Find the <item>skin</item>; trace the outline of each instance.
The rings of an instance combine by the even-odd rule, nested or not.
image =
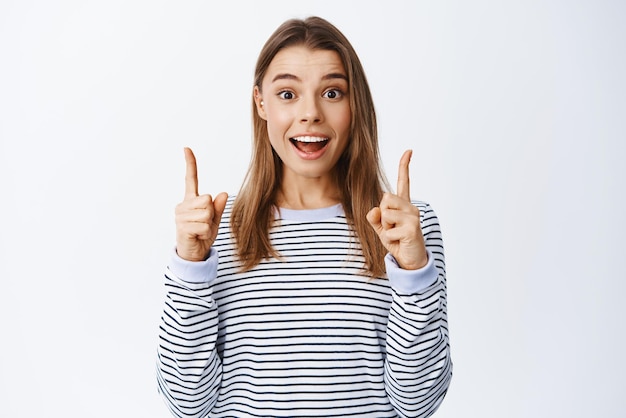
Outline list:
[[[351,112],[349,100],[347,76],[339,56],[335,51],[312,50],[303,46],[292,46],[279,51],[270,64],[259,89],[255,87],[254,94],[258,115],[267,122],[268,135],[273,148],[283,163],[283,176],[277,204],[282,207],[294,209],[310,209],[328,206],[340,202],[338,190],[332,175],[334,167],[348,144],[350,133]],[[322,156],[314,159],[304,159],[290,139],[299,136],[311,136],[329,139]]]
[[[402,269],[412,270],[422,268],[427,264],[428,258],[420,223],[420,210],[411,203],[410,192],[410,186],[409,165],[413,150],[406,150],[400,159],[398,175],[397,194],[385,193],[378,207],[372,208],[367,215],[367,220],[374,229],[385,247],[394,257]]]
[[[176,228],[177,254],[182,258],[189,261],[202,261],[206,259],[217,235],[219,225],[227,199],[227,193],[220,193],[214,199],[208,194],[198,195],[198,189],[197,166],[195,156],[190,148],[184,148],[185,159],[186,163],[185,192],[183,201],[176,206],[175,215]]]
[[[338,55],[332,51],[312,50],[299,46],[284,49],[275,56],[262,83],[262,89],[254,88],[254,98],[260,117],[266,120],[270,142],[284,164],[284,175],[277,204],[281,207],[296,209],[310,209],[330,206],[339,202],[339,194],[332,178],[332,172],[341,154],[348,144],[351,112],[348,98],[345,71]],[[420,211],[411,203],[409,169],[412,151],[408,150],[402,156],[399,163],[397,194],[385,193],[379,205],[368,212],[367,219],[385,247],[394,257],[401,268],[411,270],[425,266],[428,259],[420,224]],[[209,194],[199,195],[196,158],[190,148],[185,148],[186,173],[184,199],[176,208],[177,253],[181,258],[191,261],[205,261],[215,240],[227,198],[226,193],[220,193],[214,199]],[[329,140],[323,155],[314,159],[303,158],[295,150],[290,138],[300,135],[322,136]]]

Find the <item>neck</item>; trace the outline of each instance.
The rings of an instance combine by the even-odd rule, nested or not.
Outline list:
[[[331,177],[317,178],[283,178],[281,187],[277,197],[277,206],[288,209],[300,210],[301,209],[317,209],[332,206],[336,204],[341,203],[341,199],[338,187],[335,181]]]

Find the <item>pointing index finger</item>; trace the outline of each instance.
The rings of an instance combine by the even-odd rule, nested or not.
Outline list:
[[[185,199],[198,196],[198,186],[197,169],[196,160],[193,151],[189,148],[185,146],[184,151],[186,164],[185,187]]]
[[[409,169],[409,165],[411,158],[412,154],[412,150],[406,150],[403,154],[400,160],[399,167],[398,176],[397,191],[397,195],[405,200],[410,202],[410,188]]]

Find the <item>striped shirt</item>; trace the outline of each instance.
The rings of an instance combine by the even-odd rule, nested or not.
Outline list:
[[[270,231],[270,241],[281,257],[264,260],[250,271],[240,272],[228,220],[234,199],[230,198],[222,218],[217,238],[206,262],[187,262],[174,255],[164,275],[167,294],[159,332],[157,379],[160,393],[175,417],[427,417],[434,413],[445,396],[452,374],[447,321],[445,263],[440,229],[436,215],[427,203],[413,202],[420,209],[422,229],[429,257],[428,265],[418,271],[401,270],[389,254],[385,260],[388,278],[369,278],[363,273],[364,261],[358,241],[351,229],[340,205],[321,209],[301,211],[281,209]]]

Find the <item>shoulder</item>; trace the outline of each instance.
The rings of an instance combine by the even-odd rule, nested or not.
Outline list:
[[[418,200],[412,200],[412,204],[419,209],[420,213],[420,220],[423,231],[428,231],[435,230],[439,231],[440,229],[439,219],[435,211],[429,202]]]
[[[430,205],[428,202],[420,200],[415,200],[413,199],[412,198],[411,203],[419,209],[422,210],[426,210],[432,207]]]
[[[433,216],[436,216],[435,212],[430,203],[425,201],[419,200],[412,200],[411,203],[420,210],[420,213],[423,220],[425,215]]]

